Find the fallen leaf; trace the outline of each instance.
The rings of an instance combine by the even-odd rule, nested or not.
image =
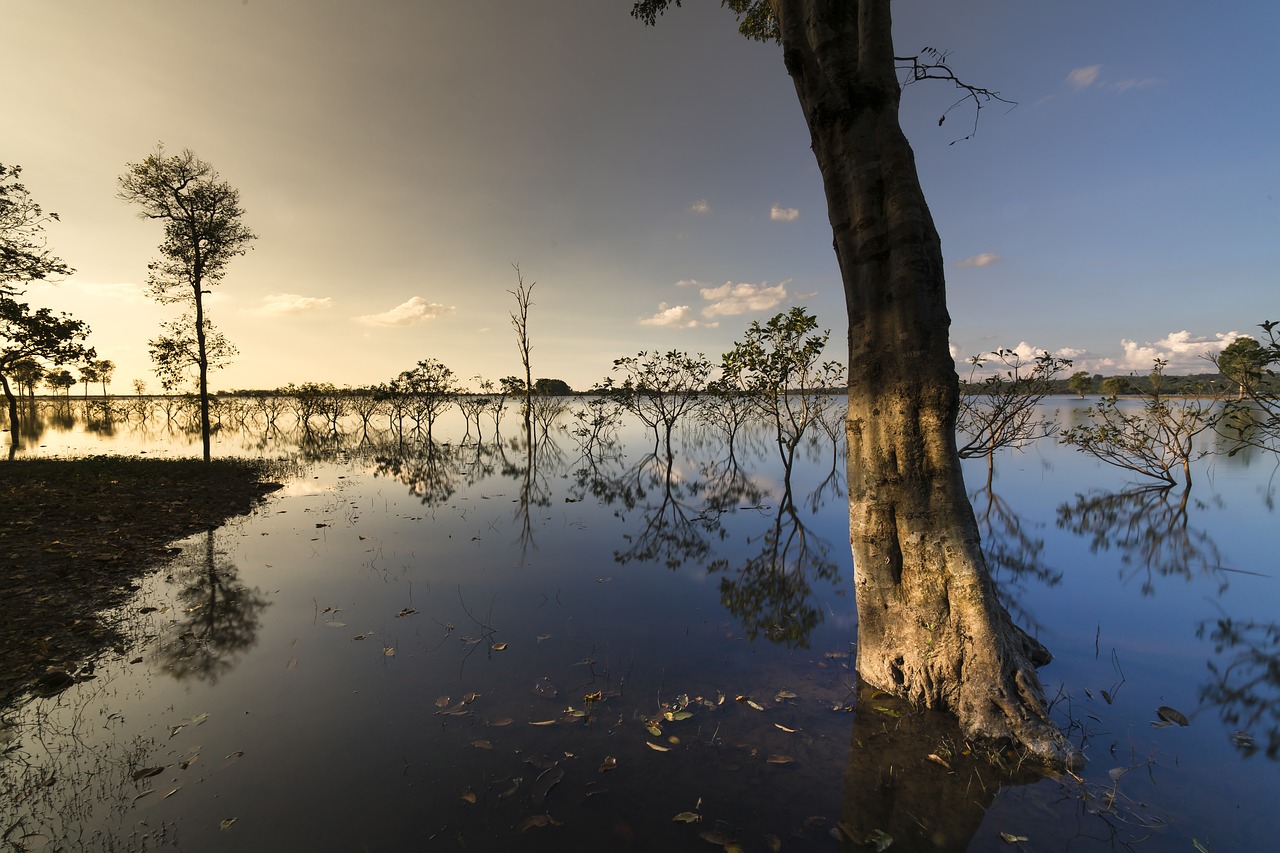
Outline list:
[[[476,739],[471,742],[472,747],[488,750],[494,749],[492,743],[486,739]]]
[[[659,745],[649,741],[646,741],[646,745],[650,748],[656,751],[663,752],[670,752],[669,748]]]
[[[220,829],[227,830],[237,822],[238,818],[229,818],[221,821],[220,825]]]
[[[481,694],[474,692],[472,692],[463,697],[462,703],[469,704],[473,702],[480,697]]]
[[[952,769],[950,764],[939,756],[931,753],[932,754],[927,755],[927,759],[942,766],[948,770]]]
[[[747,699],[746,702],[749,706],[758,711],[764,711],[765,707],[751,699]]]
[[[617,761],[616,757],[610,756],[606,756],[600,766],[598,772],[603,773],[614,770],[617,766]]]
[[[531,816],[522,821],[518,828],[522,832],[534,827],[544,827],[550,825],[560,825],[561,822],[556,820],[548,814],[540,814]]]
[[[390,657],[395,655],[395,647],[386,646],[383,650],[384,656]]]
[[[532,721],[528,724],[535,726],[548,726],[553,725],[558,721],[553,719],[552,720],[536,721]]]
[[[469,790],[466,790],[461,796],[462,800],[470,804],[474,804],[477,802],[477,798],[476,794]]]
[[[513,718],[507,717],[506,717],[493,721],[489,724],[492,727],[504,727],[509,725],[514,722]]]
[[[132,779],[135,781],[151,777],[160,774],[166,769],[162,766],[141,768],[132,772]]]
[[[790,728],[778,723],[774,723],[775,727],[785,732],[789,733],[793,733],[797,731],[797,729]]]
[[[1157,714],[1161,720],[1173,723],[1185,727],[1190,725],[1189,719],[1183,714],[1175,709],[1168,706],[1160,706],[1157,710]]]
[[[1004,832],[1000,832],[999,835],[1004,842],[1011,845],[1016,843],[1029,841],[1029,838],[1025,836],[1019,836]]]
[[[767,763],[774,764],[788,764],[793,761],[792,757],[782,754],[770,754],[767,759]]]
[[[702,816],[694,812],[689,811],[685,811],[678,814],[673,817],[673,822],[681,822],[687,824],[701,822]]]
[[[435,702],[436,708],[444,708],[448,706],[451,701],[451,697],[446,695],[446,696],[439,696]]]
[[[166,799],[172,796],[177,793],[181,786],[179,786],[172,789],[165,794],[161,799]]]
[[[496,643],[490,646],[492,651],[502,651],[507,649],[508,644],[504,642],[502,643]]]
[[[699,833],[699,837],[709,842],[723,847],[729,844],[733,843],[732,839],[723,833],[715,830],[705,830]]]

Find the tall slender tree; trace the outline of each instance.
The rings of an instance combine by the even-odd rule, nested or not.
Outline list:
[[[922,705],[953,710],[968,735],[1010,739],[1050,766],[1081,763],[1081,754],[1049,719],[1036,667],[1051,659],[1045,647],[1016,626],[996,596],[981,547],[977,524],[964,486],[954,433],[958,408],[958,382],[948,340],[949,324],[940,240],[922,190],[912,150],[897,118],[903,83],[935,77],[953,82],[978,105],[997,94],[961,83],[935,51],[898,58],[893,48],[890,0],[722,0],[738,17],[744,36],[781,44],[782,58],[795,87],[822,178],[846,300],[849,328],[849,409],[846,423],[851,540],[859,621],[857,669],[867,681]],[[631,13],[648,24],[680,0],[638,0]]]
[[[148,281],[153,297],[163,304],[181,304],[189,309],[189,330],[194,338],[200,402],[203,455],[206,462],[210,460],[210,423],[208,386],[209,358],[204,300],[210,286],[221,282],[231,259],[245,253],[256,236],[242,223],[243,211],[238,190],[222,180],[212,166],[187,149],[176,155],[167,155],[162,144],[141,162],[127,165],[127,171],[119,177],[119,198],[139,206],[141,218],[162,221],[165,237],[159,248],[161,258],[150,263]]]

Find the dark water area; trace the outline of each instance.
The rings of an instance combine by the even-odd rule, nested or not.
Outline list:
[[[1280,603],[1274,555],[1274,457],[1262,453],[1206,456],[1190,493],[1135,491],[1118,472],[1050,440],[998,457],[990,489],[983,459],[966,471],[986,550],[1006,607],[1056,655],[1041,673],[1057,721],[1090,759],[1080,778],[1042,775],[988,745],[968,744],[943,715],[922,714],[856,683],[851,667],[857,640],[842,449],[819,430],[800,449],[789,487],[764,429],[748,429],[729,452],[722,436],[689,422],[678,432],[670,458],[637,423],[625,423],[616,445],[594,458],[583,457],[566,411],[531,449],[514,415],[477,435],[455,412],[436,425],[434,447],[344,422],[340,437],[223,423],[213,453],[288,459],[293,476],[254,514],[188,541],[122,612],[132,644],[102,652],[93,679],[6,710],[0,735],[0,833],[8,850],[866,850],[897,850],[1274,850],[1273,794],[1280,779]],[[199,440],[153,410],[145,421],[122,414],[107,429],[70,416],[32,436],[25,454],[199,454]]]

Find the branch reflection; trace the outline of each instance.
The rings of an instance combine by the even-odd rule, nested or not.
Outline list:
[[[1228,585],[1219,550],[1207,532],[1190,525],[1190,509],[1203,510],[1207,506],[1201,501],[1191,502],[1189,490],[1183,490],[1176,499],[1169,488],[1148,488],[1116,493],[1078,495],[1074,503],[1066,503],[1058,508],[1058,526],[1078,535],[1090,537],[1090,550],[1095,553],[1115,548],[1121,555],[1121,577],[1127,579],[1135,575],[1144,575],[1141,590],[1144,595],[1154,595],[1156,577],[1181,577],[1190,581],[1199,570],[1217,573],[1222,591]]]
[[[1240,621],[1225,617],[1212,621],[1201,622],[1196,636],[1212,641],[1221,660],[1207,662],[1210,678],[1199,690],[1200,704],[1216,708],[1220,719],[1237,730],[1232,739],[1235,746],[1246,756],[1254,754],[1261,748],[1269,759],[1280,759],[1280,622]],[[1255,732],[1260,729],[1265,733],[1265,743],[1259,745]]]

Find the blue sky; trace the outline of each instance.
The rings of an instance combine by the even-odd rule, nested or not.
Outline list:
[[[430,356],[465,378],[520,373],[509,317],[517,262],[533,289],[533,372],[585,388],[607,375],[613,359],[648,348],[722,353],[750,322],[804,304],[833,332],[832,356],[843,356],[844,308],[820,181],[796,98],[776,46],[747,42],[715,0],[691,0],[649,30],[630,18],[628,0],[467,0],[205,0],[199,3],[0,0],[7,36],[0,71],[8,82],[0,162],[20,164],[35,199],[61,215],[48,241],[78,272],[57,286],[32,286],[27,298],[88,320],[99,355],[117,362],[116,391],[138,377],[155,387],[145,345],[172,310],[146,301],[142,286],[161,233],[115,197],[116,176],[163,141],[171,151],[190,147],[238,188],[257,241],[210,298],[211,317],[241,351],[213,387],[249,388],[315,380],[356,386],[380,382]],[[1156,355],[1169,358],[1172,372],[1201,371],[1203,353],[1280,316],[1275,272],[1280,262],[1280,175],[1271,44],[1280,33],[1280,5],[1260,0],[1213,8],[1185,1],[1072,2],[900,0],[894,4],[898,53],[946,49],[960,74],[1019,103],[983,110],[975,139],[950,144],[972,128],[972,113],[958,109],[936,124],[956,95],[941,84],[913,86],[904,94],[903,119],[943,241],[955,353],[960,358],[1006,345],[1065,353],[1092,373],[1146,372]]]

